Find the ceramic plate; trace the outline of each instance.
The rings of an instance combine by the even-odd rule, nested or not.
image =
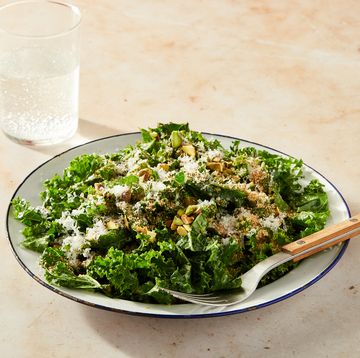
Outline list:
[[[12,217],[10,204],[7,215],[7,227],[9,240],[13,251],[18,261],[25,271],[38,282],[54,292],[77,302],[102,309],[131,314],[162,317],[183,318],[195,318],[226,315],[239,313],[263,307],[285,299],[305,289],[316,282],[331,270],[339,260],[347,247],[347,243],[344,243],[310,257],[302,261],[299,266],[280,279],[259,289],[246,301],[236,305],[225,307],[211,307],[192,304],[166,305],[139,303],[125,300],[110,298],[98,293],[55,287],[46,282],[38,265],[39,254],[20,247],[22,225]],[[56,156],[40,166],[28,175],[15,192],[13,197],[19,196],[29,200],[32,205],[40,205],[39,194],[42,190],[42,182],[57,173],[61,174],[73,157],[86,153],[98,153],[103,154],[116,151],[129,144],[134,144],[140,137],[140,133],[129,133],[131,134],[118,135],[96,140],[71,149]],[[324,184],[329,197],[331,216],[328,223],[330,224],[344,220],[350,217],[348,206],[338,190],[325,178],[312,168],[305,166],[305,173],[306,179],[316,178]],[[219,139],[226,148],[235,138],[204,133],[206,137]],[[241,146],[251,146],[261,149],[265,149],[273,153],[285,155],[273,149],[241,139]]]

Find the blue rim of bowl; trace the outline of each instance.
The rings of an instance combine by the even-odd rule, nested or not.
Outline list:
[[[66,293],[42,280],[28,268],[18,255],[10,236],[9,225],[9,220],[11,213],[12,201],[16,196],[20,189],[31,175],[48,163],[65,154],[74,150],[88,145],[94,143],[113,138],[127,136],[140,135],[140,132],[131,132],[108,136],[97,139],[72,147],[54,156],[41,164],[28,174],[19,185],[12,196],[7,210],[6,219],[6,223],[7,235],[12,252],[20,265],[32,278],[43,286],[60,295],[71,300],[91,307],[113,312],[121,313],[129,315],[159,318],[185,319],[194,318],[207,318],[231,315],[243,313],[266,307],[287,299],[301,292],[314,284],[327,274],[340,260],[345,252],[348,245],[349,241],[344,241],[338,254],[328,267],[311,280],[302,286],[286,294],[258,305],[222,312],[191,314],[179,314],[173,315],[169,314],[151,313],[130,311],[94,303],[78,298]],[[205,135],[212,136],[234,140],[238,140],[250,145],[255,145],[275,152],[288,157],[295,158],[283,152],[268,146],[251,141],[227,135],[223,135],[205,132],[201,133]],[[321,177],[334,189],[341,199],[346,209],[348,217],[352,217],[349,207],[340,191],[336,187],[335,185],[319,172],[310,166],[304,163],[304,166],[310,169]]]

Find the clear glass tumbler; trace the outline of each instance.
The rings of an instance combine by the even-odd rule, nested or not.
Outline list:
[[[78,124],[79,63],[79,27],[81,16],[79,9],[73,5],[55,1],[33,0],[15,1],[0,8],[0,121],[3,132],[11,139],[22,144],[35,145],[47,145],[61,142],[69,138],[76,132]]]

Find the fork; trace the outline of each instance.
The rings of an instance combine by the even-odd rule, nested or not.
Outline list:
[[[252,295],[256,289],[260,281],[268,272],[282,264],[292,260],[296,262],[341,242],[355,237],[360,234],[360,213],[346,220],[328,227],[322,230],[283,246],[281,252],[277,253],[258,263],[248,271],[241,276],[242,283],[241,288],[237,289],[200,294],[183,293],[158,286],[159,289],[181,300],[197,304],[211,306],[230,306],[242,302]]]

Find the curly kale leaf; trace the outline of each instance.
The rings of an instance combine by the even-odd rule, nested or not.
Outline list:
[[[221,206],[226,208],[229,204],[234,207],[240,207],[244,204],[246,197],[245,193],[243,191],[233,188],[227,187],[226,185],[214,184],[201,185],[194,182],[189,181],[185,183],[185,190],[190,194],[203,200],[209,200],[212,198],[219,198],[222,203]]]
[[[324,190],[324,186],[316,180],[312,180],[304,189],[299,200],[297,201],[296,206],[298,212],[305,211],[311,211],[317,213],[324,212],[328,212],[328,196]]]
[[[57,286],[72,288],[93,289],[97,289],[101,287],[101,285],[95,279],[88,275],[75,273],[72,267],[67,263],[63,252],[59,249],[48,247],[44,252],[41,257],[40,263],[45,269],[45,277],[48,282]]]
[[[128,231],[123,229],[113,229],[102,235],[96,240],[90,241],[90,248],[101,255],[106,254],[111,247],[118,249],[122,249],[125,245],[129,243],[133,240]]]
[[[72,160],[69,165],[64,171],[62,176],[58,175],[54,175],[51,179],[44,181],[45,190],[40,194],[46,208],[51,208],[51,215],[55,218],[60,218],[63,211],[70,211],[79,207],[83,199],[81,199],[89,194],[94,193],[93,180],[88,181],[89,177],[95,176],[96,171],[103,167],[104,171],[102,175],[110,169],[104,170],[104,158],[99,155],[93,154],[84,154]]]
[[[161,250],[157,250],[151,249],[140,254],[131,252],[126,253],[118,249],[110,248],[104,257],[99,256],[94,259],[89,267],[88,272],[95,280],[105,283],[105,289],[107,294],[114,297],[137,300],[141,298],[150,301],[152,296],[160,303],[170,303],[173,299],[166,294],[150,292],[155,285],[155,279],[169,281],[169,277],[178,269],[171,255],[166,255],[165,252],[168,247]]]
[[[27,201],[16,197],[12,202],[12,207],[15,218],[26,226],[22,229],[22,232],[24,239],[20,244],[24,247],[40,253],[52,242],[63,234],[63,228],[59,223],[49,220],[46,215],[37,208],[32,207]]]
[[[19,198],[15,198],[12,202],[12,207],[13,213],[16,219],[22,223],[27,226],[36,225],[34,224],[40,223],[44,221],[44,217],[42,213],[37,209],[33,207],[31,207],[29,202],[23,199]]]
[[[239,267],[237,258],[241,255],[242,251],[239,245],[235,240],[231,240],[226,246],[215,242],[209,247],[210,255],[205,265],[207,272],[210,273],[211,278],[209,290],[213,291],[218,290],[236,288],[241,287],[241,279],[239,275]]]

